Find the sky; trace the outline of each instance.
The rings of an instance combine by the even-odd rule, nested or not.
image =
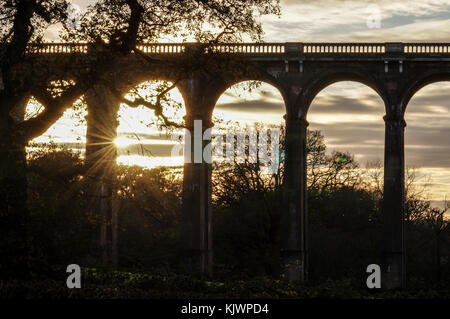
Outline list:
[[[265,17],[261,19],[265,34],[264,41],[269,42],[450,42],[450,0],[411,0],[405,1],[391,0],[371,1],[347,0],[281,0],[281,17]],[[309,129],[320,129],[325,136],[328,151],[343,150],[352,152],[362,166],[374,161],[383,161],[384,143],[384,104],[374,91],[362,84],[353,82],[338,82],[324,89],[313,101],[308,115]],[[415,95],[408,106],[406,114],[405,144],[406,166],[417,168],[422,181],[431,181],[429,192],[432,199],[437,203],[450,196],[450,82],[441,82],[425,87]],[[152,111],[122,107],[120,113],[119,140],[119,162],[132,164],[137,163],[150,167],[163,164],[178,164],[180,159],[166,157],[174,144],[149,124]],[[280,124],[285,111],[281,96],[276,89],[264,83],[260,88],[248,93],[239,88],[231,88],[219,99],[214,113],[214,117],[245,124],[262,121],[268,124]],[[74,119],[81,115],[70,110],[38,141],[45,141],[50,136],[57,141],[84,142],[85,126],[74,124]],[[55,29],[51,28],[47,33],[47,39],[57,40]],[[72,1],[83,9],[90,1]],[[182,101],[179,92],[174,92],[174,98]]]

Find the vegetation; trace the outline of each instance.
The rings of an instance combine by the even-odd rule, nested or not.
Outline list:
[[[184,273],[179,266],[178,228],[181,218],[181,179],[174,169],[166,168],[146,169],[135,166],[117,166],[116,204],[119,218],[118,239],[119,270],[113,271],[102,269],[97,244],[96,226],[99,221],[89,214],[86,184],[83,178],[85,168],[79,154],[66,150],[58,150],[55,145],[30,153],[28,166],[29,204],[32,215],[30,228],[34,244],[33,279],[28,281],[3,281],[0,286],[0,297],[112,298],[179,297],[338,297],[343,298],[422,297],[449,296],[450,265],[448,261],[450,235],[447,221],[443,216],[444,211],[431,207],[430,202],[425,200],[413,173],[408,174],[407,254],[409,289],[401,293],[371,292],[365,286],[367,264],[379,262],[381,234],[380,203],[382,196],[379,180],[381,169],[375,166],[362,170],[351,154],[338,152],[327,155],[323,137],[317,130],[308,133],[308,156],[309,170],[308,189],[310,282],[304,287],[285,283],[280,277],[279,232],[281,197],[281,184],[277,174],[266,176],[259,165],[248,163],[216,163],[214,169],[214,241],[215,271],[213,277],[200,277]],[[65,265],[78,263],[83,269],[83,289],[72,295],[65,291]],[[282,175],[283,167],[282,162],[278,173]]]

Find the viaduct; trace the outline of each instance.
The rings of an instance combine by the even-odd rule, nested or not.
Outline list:
[[[382,206],[383,220],[382,283],[385,288],[401,288],[405,285],[404,236],[405,182],[404,129],[406,125],[404,118],[406,108],[413,95],[423,87],[431,83],[450,80],[450,43],[259,43],[215,44],[207,49],[216,56],[228,56],[231,60],[209,72],[191,72],[189,76],[179,79],[171,61],[189,51],[204,50],[198,43],[148,43],[137,45],[135,54],[118,63],[111,79],[123,94],[140,83],[151,80],[166,80],[176,84],[184,99],[186,109],[185,124],[192,131],[194,120],[202,120],[204,130],[212,126],[212,115],[216,102],[224,91],[232,85],[241,81],[254,80],[266,82],[277,88],[284,99],[286,134],[284,197],[282,216],[282,228],[281,253],[285,278],[292,281],[306,281],[308,276],[308,255],[306,161],[307,114],[314,97],[327,86],[340,81],[355,81],[367,85],[379,94],[385,105],[384,202]],[[207,163],[194,163],[184,163],[184,172],[182,204],[183,222],[183,244],[193,270],[208,272],[212,266],[212,256],[211,165]],[[117,135],[117,113],[120,102],[106,85],[99,85],[86,92],[85,96],[88,106],[86,160],[95,162],[115,161],[115,153],[111,148],[112,142]],[[31,44],[27,53],[43,59],[60,60],[74,54],[87,55],[90,49],[88,44]],[[101,187],[101,202],[104,207],[110,207],[112,203],[108,199],[112,191]],[[103,227],[105,245],[111,242],[113,230],[108,227]],[[147,57],[159,61],[150,68],[143,61]]]

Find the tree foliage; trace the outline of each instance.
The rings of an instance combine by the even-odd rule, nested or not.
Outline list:
[[[239,0],[224,1],[186,0],[182,1],[168,0],[141,1],[137,0],[102,0],[94,2],[81,16],[79,25],[75,24],[71,16],[70,2],[65,0],[0,0],[0,19],[2,26],[0,33],[0,216],[2,238],[0,246],[1,261],[15,260],[9,268],[13,269],[19,264],[25,265],[29,247],[33,243],[28,237],[29,212],[27,205],[27,185],[25,151],[28,141],[42,134],[62,115],[64,111],[89,90],[98,85],[106,86],[123,102],[132,106],[143,105],[155,110],[156,115],[166,120],[160,98],[154,103],[142,99],[126,100],[114,80],[117,76],[116,64],[129,56],[143,53],[135,48],[138,42],[159,40],[164,34],[181,35],[193,34],[197,40],[237,41],[246,35],[253,39],[260,39],[262,31],[258,18],[262,15],[279,13],[278,1],[253,0],[249,1]],[[89,47],[87,54],[81,55],[77,52],[71,52],[60,62],[57,56],[50,58],[33,53],[32,47],[38,45],[50,27],[62,26],[60,37],[64,42],[85,41]],[[23,118],[24,109],[31,95],[44,106],[43,111],[31,118]],[[141,55],[143,61],[148,63],[150,68],[160,62]],[[184,67],[190,71],[192,59],[186,59]],[[161,95],[170,91],[164,88]],[[202,66],[198,62],[194,67]]]

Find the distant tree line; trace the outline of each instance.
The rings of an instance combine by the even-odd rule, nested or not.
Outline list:
[[[382,181],[382,167],[378,164],[362,169],[349,152],[334,152],[327,154],[323,135],[318,131],[309,131],[307,147],[308,179],[308,237],[310,278],[313,282],[328,279],[347,279],[361,283],[365,282],[367,265],[380,261]],[[251,278],[257,276],[279,276],[279,229],[282,201],[283,160],[276,174],[268,174],[260,164],[247,161],[236,163],[217,162],[213,164],[214,246],[215,274],[218,278]],[[99,252],[95,230],[101,221],[89,215],[87,192],[83,161],[79,154],[53,147],[30,152],[28,163],[28,204],[30,208],[36,270],[51,269],[53,265],[63,265],[77,261],[80,265],[99,267]],[[169,272],[179,272],[179,235],[182,180],[178,168],[161,167],[153,169],[118,165],[115,207],[118,216],[118,244],[119,268],[139,270],[162,269]],[[447,282],[450,277],[449,250],[450,233],[444,209],[434,208],[425,196],[426,192],[419,184],[414,170],[407,170],[407,213],[405,217],[408,273],[412,282]]]

